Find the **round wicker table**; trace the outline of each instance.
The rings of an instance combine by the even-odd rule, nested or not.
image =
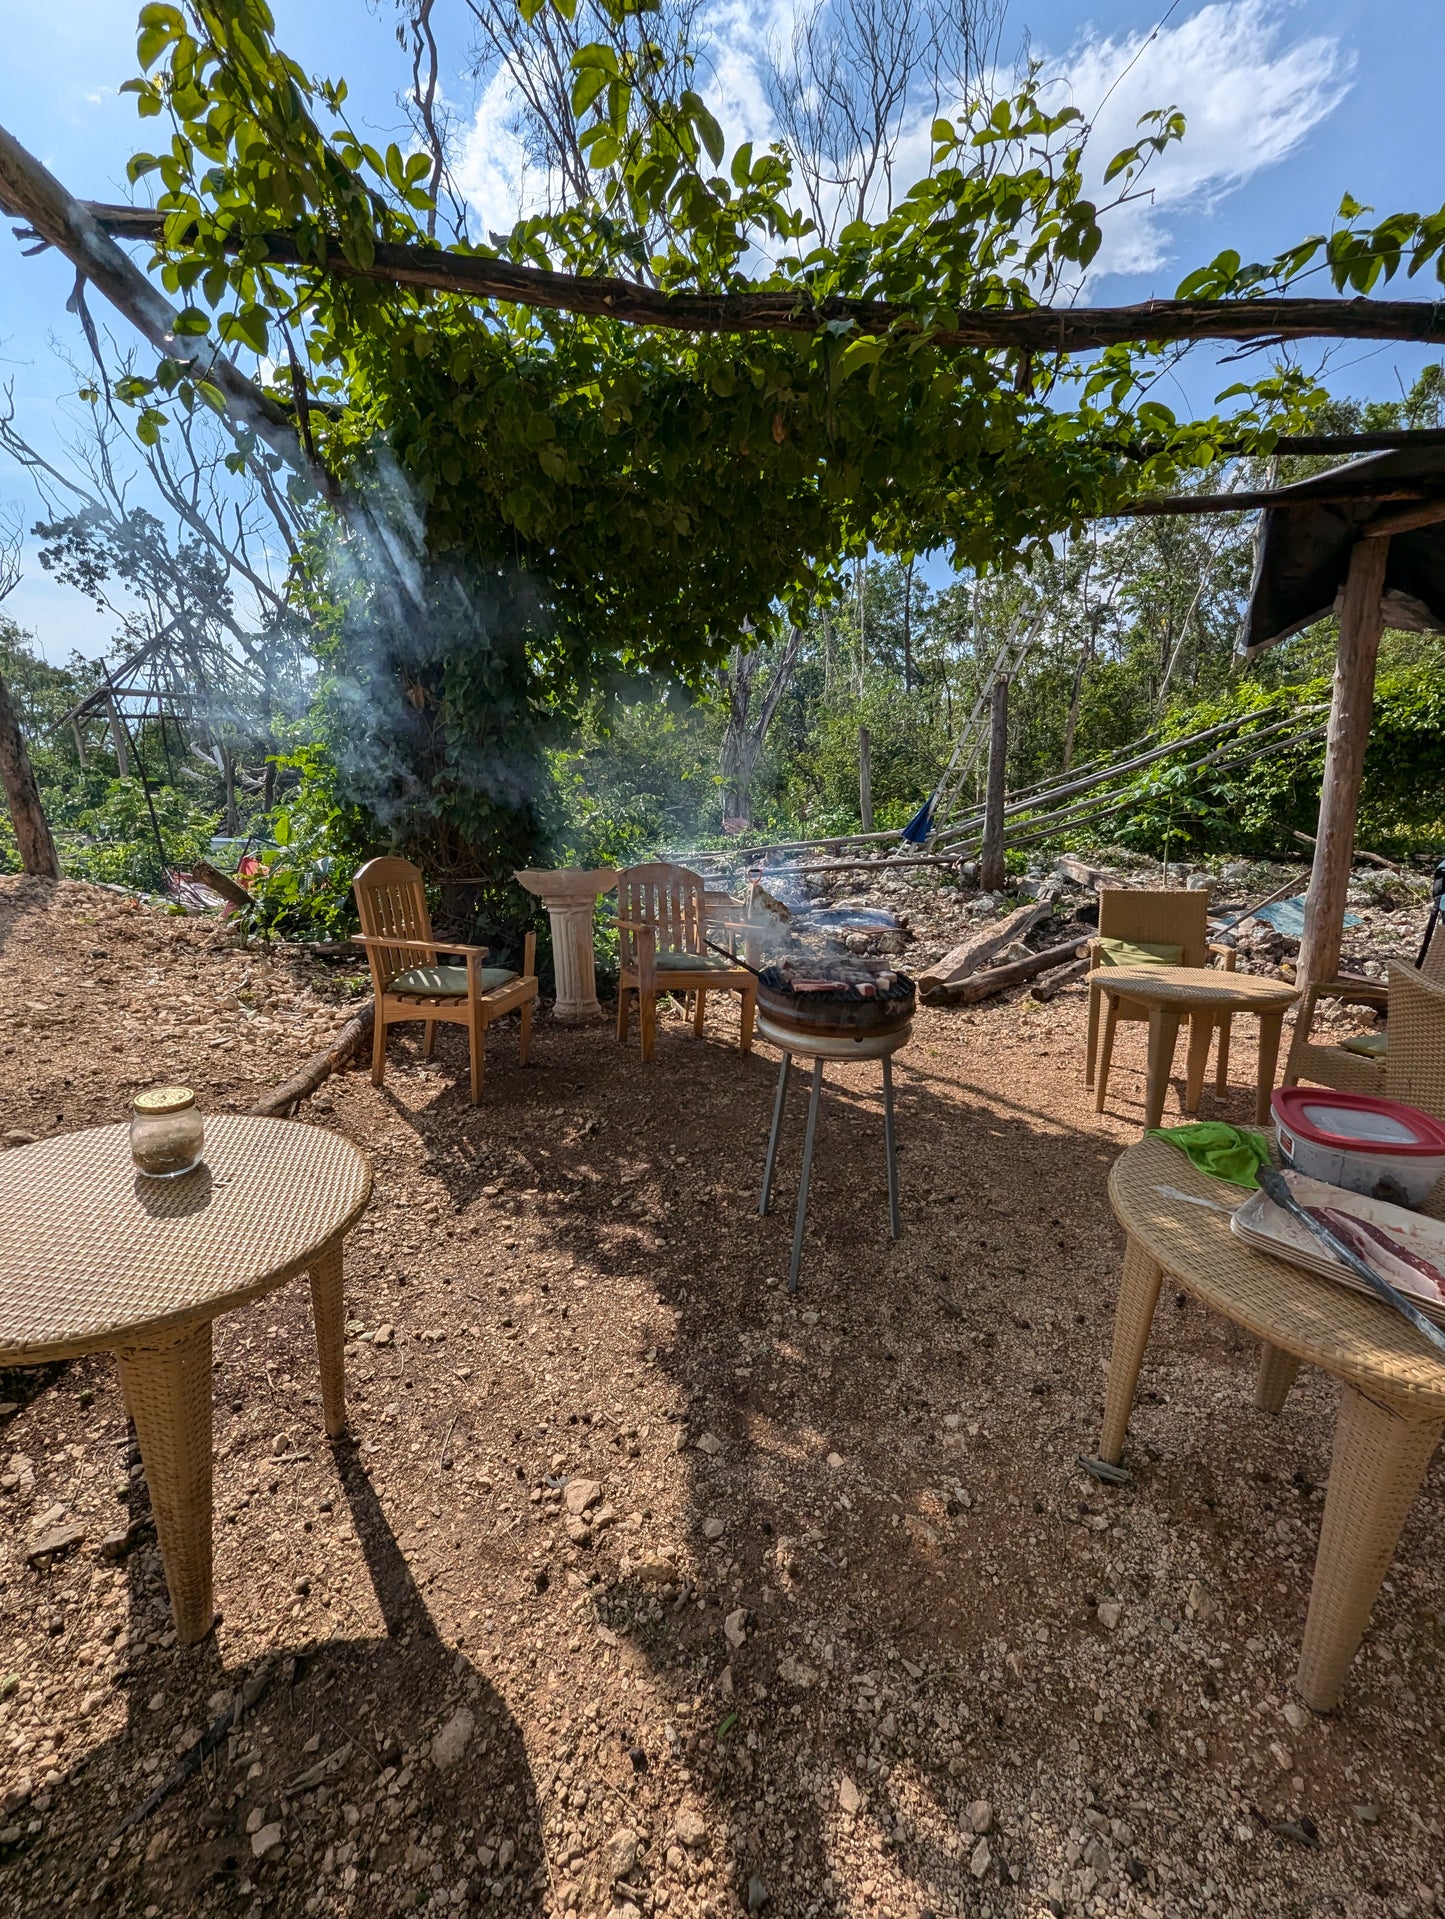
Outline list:
[[[135,1423],[179,1640],[189,1643],[204,1637],[212,1625],[211,1324],[217,1315],[259,1297],[302,1271],[310,1274],[326,1431],[334,1437],[344,1431],[342,1238],[367,1205],[372,1177],[363,1155],[346,1139],[309,1125],[274,1119],[222,1116],[207,1118],[204,1163],[173,1180],[148,1178],[133,1168],[125,1124],[61,1135],[0,1155],[0,1365],[37,1364],[105,1349],[116,1352],[128,1412]]]
[[[1255,1122],[1267,1124],[1284,1014],[1299,996],[1299,989],[1285,982],[1251,975],[1189,967],[1104,966],[1090,972],[1087,983],[1103,992],[1107,1005],[1098,1072],[1098,1109],[1102,1107],[1120,1001],[1143,1005],[1149,1022],[1145,1128],[1156,1128],[1161,1122],[1179,1026],[1186,1017],[1190,1023],[1185,1108],[1191,1114],[1198,1111],[1213,1030],[1222,1027],[1218,1088],[1222,1092],[1227,1072],[1228,1017],[1236,1013],[1256,1013],[1260,1024]]]
[[[1332,1463],[1296,1685],[1303,1700],[1318,1712],[1335,1706],[1403,1525],[1445,1424],[1445,1364],[1405,1321],[1381,1302],[1251,1248],[1232,1233],[1228,1216],[1242,1200],[1241,1190],[1198,1172],[1181,1152],[1161,1140],[1145,1140],[1123,1152],[1110,1173],[1110,1199],[1129,1238],[1117,1306],[1100,1450],[1103,1460],[1118,1463],[1163,1274],[1264,1342],[1254,1403],[1265,1413],[1279,1414],[1301,1362],[1318,1365],[1342,1382]]]

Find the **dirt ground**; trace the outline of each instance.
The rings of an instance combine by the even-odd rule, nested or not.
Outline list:
[[[706,1040],[668,1019],[650,1070],[607,1029],[540,1025],[526,1070],[511,1025],[492,1031],[483,1106],[466,1104],[463,1036],[443,1028],[434,1064],[398,1035],[384,1089],[355,1069],[332,1080],[301,1116],[358,1141],[375,1167],[375,1200],[347,1247],[349,1439],[325,1442],[306,1288],[293,1284],[215,1328],[215,1633],[197,1648],[174,1644],[144,1482],[108,1357],[0,1376],[0,1910],[17,1914],[489,1914],[1112,1915],[1444,1913],[1445,1479],[1438,1456],[1406,1529],[1338,1714],[1316,1719],[1291,1697],[1337,1399],[1325,1376],[1303,1374],[1279,1420],[1253,1410],[1254,1348],[1236,1329],[1167,1292],[1148,1357],[1121,1491],[1098,1486],[1074,1462],[1096,1439],[1121,1243],[1104,1194],[1109,1162],[1141,1125],[1143,1029],[1122,1032],[1105,1116],[1084,1092],[1079,987],[1043,1007],[1026,997],[921,1015],[897,1069],[903,1237],[888,1241],[878,1071],[861,1065],[828,1074],[801,1292],[784,1291],[806,1087],[794,1081],[774,1213],[756,1213],[777,1062],[768,1047],[740,1058],[731,1008],[710,1009]],[[212,931],[94,888],[0,879],[0,1133],[40,1135],[120,1118],[138,1085],[183,1076],[209,1111],[245,1108],[338,1028],[352,968],[208,946]],[[1251,1022],[1240,1022],[1227,1117],[1250,1117]],[[36,1532],[73,1519],[84,1542],[52,1563],[27,1563]],[[240,1718],[213,1743],[203,1737],[239,1699]]]

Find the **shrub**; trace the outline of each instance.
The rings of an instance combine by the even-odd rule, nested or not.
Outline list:
[[[207,856],[211,838],[218,830],[219,816],[195,804],[189,797],[170,787],[152,788],[150,805],[140,780],[130,778],[113,780],[100,802],[81,811],[75,821],[76,834],[64,843],[63,864],[71,877],[163,893],[169,868],[186,869]]]

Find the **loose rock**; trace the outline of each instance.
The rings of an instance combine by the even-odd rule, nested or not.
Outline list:
[[[463,1706],[443,1725],[432,1741],[431,1753],[433,1761],[439,1770],[446,1771],[460,1760],[473,1735],[475,1724],[474,1714]]]

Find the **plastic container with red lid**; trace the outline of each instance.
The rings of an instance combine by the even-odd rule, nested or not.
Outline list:
[[[1303,1174],[1356,1192],[1410,1207],[1422,1206],[1445,1168],[1445,1126],[1421,1110],[1397,1101],[1312,1087],[1295,1086],[1275,1090],[1271,1101],[1281,1157]]]

